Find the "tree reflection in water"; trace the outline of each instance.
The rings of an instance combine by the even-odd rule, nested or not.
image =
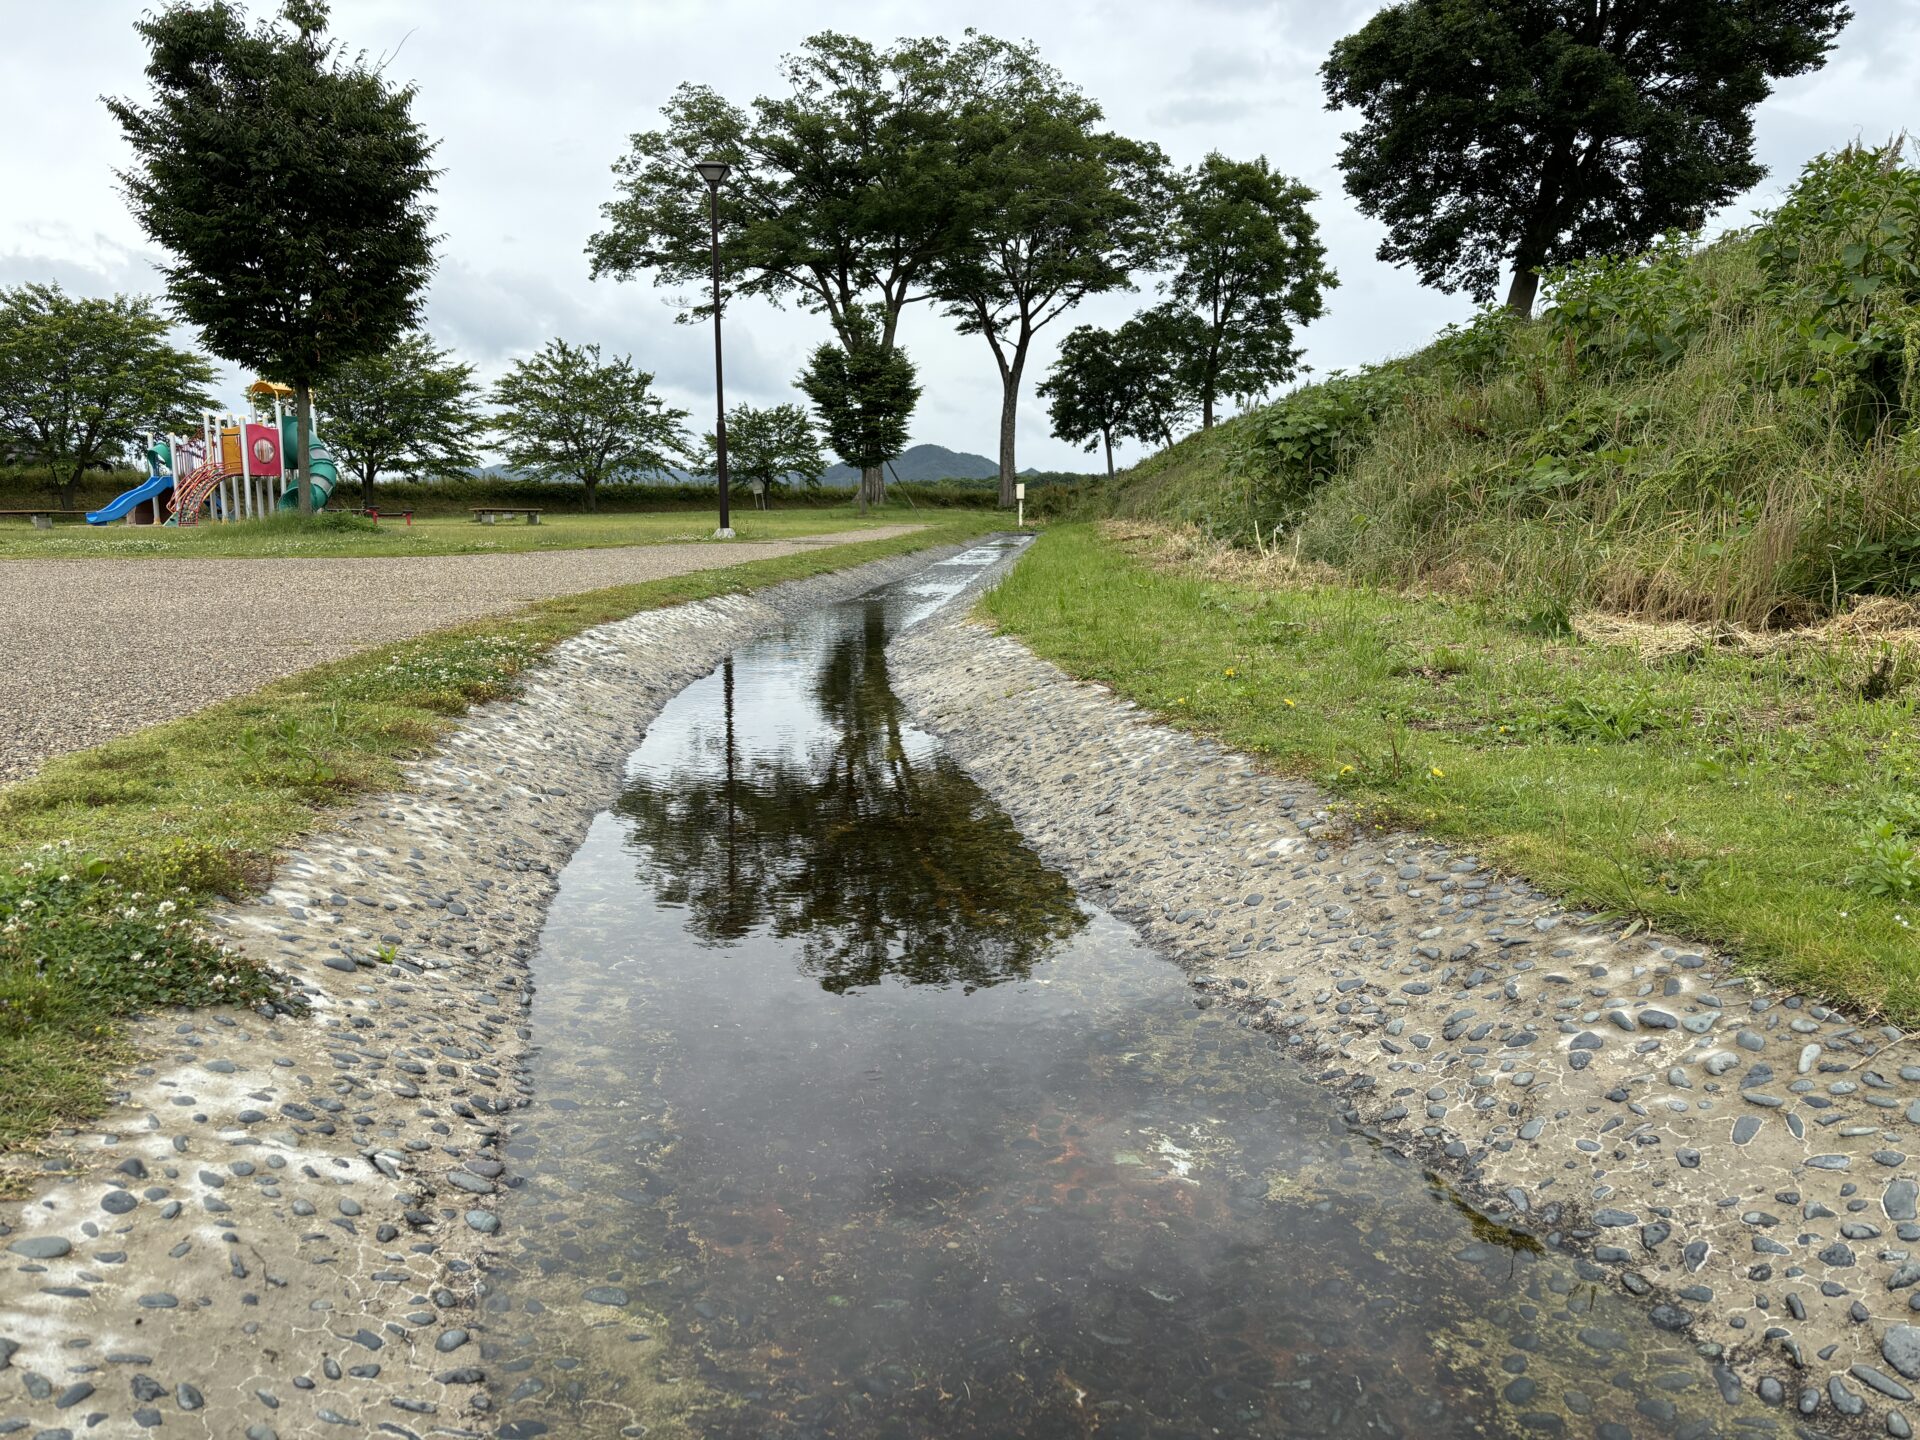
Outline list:
[[[1050,948],[1086,923],[1069,886],[1027,847],[1009,821],[955,764],[941,754],[915,763],[903,741],[903,719],[886,670],[886,607],[876,600],[825,641],[822,662],[807,692],[793,695],[795,705],[810,703],[832,736],[803,757],[741,749],[735,734],[733,658],[723,665],[724,736],[712,761],[690,754],[671,770],[635,778],[615,806],[638,856],[640,877],[664,903],[687,907],[689,934],[722,946],[762,929],[801,942],[804,970],[834,994],[877,984],[890,974],[912,984],[958,984],[969,990],[1025,977]]]

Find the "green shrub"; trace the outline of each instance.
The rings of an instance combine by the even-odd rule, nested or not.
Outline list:
[[[1603,256],[1579,262],[1551,273],[1546,280],[1550,301],[1543,318],[1549,329],[1571,341],[1578,352],[1624,366],[1669,365],[1678,360],[1711,319],[1714,294],[1693,261],[1697,248],[1697,237],[1671,233],[1646,254],[1622,257]]]

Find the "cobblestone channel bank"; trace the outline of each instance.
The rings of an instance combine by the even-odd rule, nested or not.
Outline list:
[[[500,1148],[528,1085],[522,1075],[533,946],[559,870],[620,785],[622,763],[663,704],[737,646],[797,613],[915,571],[957,549],[949,546],[758,592],[648,612],[589,631],[558,647],[515,700],[476,710],[436,756],[410,766],[403,792],[373,800],[281,862],[269,893],[212,918],[231,942],[293,973],[313,1003],[309,1019],[208,1011],[146,1023],[134,1038],[149,1056],[99,1130],[68,1139],[29,1199],[0,1206],[0,1434],[51,1440],[155,1434],[231,1440],[360,1433],[406,1437],[492,1435],[488,1371],[486,1276],[489,1248],[504,1243],[491,1196],[514,1181]]]
[[[1201,1003],[1234,1007],[1243,1023],[1270,1033],[1343,1100],[1349,1119],[1428,1161],[1488,1211],[1575,1251],[1586,1276],[1645,1298],[1649,1324],[1695,1339],[1725,1394],[1747,1386],[1781,1410],[1780,1433],[1912,1435],[1920,1386],[1920,1159],[1920,1047],[1899,1045],[1900,1034],[1752,984],[1710,953],[1592,923],[1511,877],[1413,835],[1347,836],[1313,784],[1261,772],[1246,756],[1159,724],[1103,687],[1077,681],[954,610],[894,642],[889,665],[900,698],[1011,815],[1044,858],[1182,962]]]

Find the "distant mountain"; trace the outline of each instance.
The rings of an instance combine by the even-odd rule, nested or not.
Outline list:
[[[919,444],[911,447],[892,463],[889,479],[896,475],[901,481],[932,481],[944,479],[987,479],[999,474],[997,462],[981,455],[968,452],[957,452],[937,444]],[[843,464],[833,466],[824,475],[823,484],[850,487],[858,480],[858,471]]]

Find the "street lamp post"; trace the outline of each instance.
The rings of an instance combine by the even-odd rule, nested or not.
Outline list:
[[[716,420],[715,439],[717,478],[719,497],[719,525],[715,538],[730,539],[735,535],[730,523],[730,495],[725,418],[721,318],[721,278],[717,205],[718,188],[731,169],[727,162],[716,160],[695,161],[694,168],[709,188],[712,259],[712,296],[714,327],[716,392]]]

